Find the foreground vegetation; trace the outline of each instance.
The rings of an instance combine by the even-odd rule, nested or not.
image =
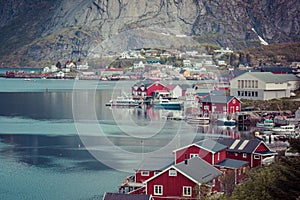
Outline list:
[[[252,200],[256,199],[263,200],[271,200],[294,199],[300,199],[300,157],[297,156],[293,157],[286,157],[282,155],[278,155],[278,157],[275,162],[268,166],[258,167],[251,170],[249,172],[247,175],[247,179],[242,185],[236,186],[232,193],[228,193],[220,199],[227,200]],[[300,152],[300,139],[290,139],[290,145],[294,152]]]

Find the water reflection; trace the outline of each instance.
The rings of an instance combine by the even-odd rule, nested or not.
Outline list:
[[[6,145],[0,148],[1,155],[8,157],[15,158],[18,162],[22,162],[27,164],[45,168],[54,168],[57,170],[77,171],[84,170],[104,170],[109,168],[101,163],[92,156],[84,147],[79,137],[77,136],[56,136],[30,135],[8,135],[2,134],[0,137],[0,141]]]

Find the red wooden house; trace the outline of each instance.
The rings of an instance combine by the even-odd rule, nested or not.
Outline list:
[[[165,89],[166,87],[162,84],[158,82],[145,82],[140,83],[136,83],[132,88],[132,95],[134,99],[141,99],[150,98],[154,96],[155,91],[161,91]]]
[[[227,146],[226,153],[227,151],[227,153],[226,157],[229,158],[237,160],[249,162],[250,167],[254,167],[262,165],[262,160],[268,157],[272,156],[277,155],[277,153],[270,150],[263,141],[256,139],[247,140],[243,140],[228,138],[221,138],[217,140],[217,142]]]
[[[196,198],[199,192],[195,188],[203,184],[210,190],[210,193],[217,191],[220,191],[220,187],[219,176],[223,173],[202,159],[194,156],[194,158],[186,160],[176,165],[172,165],[160,173],[153,177],[149,179],[145,182],[146,186],[146,194],[151,194],[154,199],[168,199],[173,200],[183,198]]]
[[[189,159],[195,157],[199,157],[201,158],[212,165],[226,159],[226,148],[228,147],[215,141],[210,139],[206,139],[200,141],[178,149],[174,151],[175,155],[175,164],[177,164],[184,161],[184,160]]]
[[[214,140],[208,139],[203,140],[181,148],[174,151],[175,153],[175,164],[182,162],[186,159],[189,159],[195,157],[199,157],[220,170],[221,171],[226,174],[228,171],[233,170],[236,184],[240,182],[244,178],[246,170],[248,169],[249,163],[246,161],[235,160],[228,158],[226,154],[227,146],[219,143]]]
[[[241,101],[237,98],[233,96],[215,95],[209,95],[202,99],[201,98],[202,107],[201,107],[203,112],[207,112],[210,113],[215,112],[232,114],[233,113],[240,112],[241,108]]]

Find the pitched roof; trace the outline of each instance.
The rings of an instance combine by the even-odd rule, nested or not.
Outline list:
[[[275,72],[286,73],[292,73],[292,68],[288,66],[263,66],[261,70],[262,71],[266,72],[270,72],[277,73]]]
[[[250,164],[246,161],[237,160],[226,158],[226,159],[216,164],[215,165],[215,166],[219,166],[227,168],[231,168],[236,169],[247,165]]]
[[[216,141],[222,144],[227,146],[228,147],[227,150],[228,152],[245,153],[254,153],[255,149],[259,146],[262,141],[258,140],[259,139],[243,140],[228,138],[220,138]],[[268,152],[270,152],[269,150]]]
[[[234,96],[230,96],[218,95],[210,95],[206,97],[201,100],[202,102],[209,103],[224,103],[222,104],[228,103],[233,97],[234,99]]]
[[[247,74],[256,78],[264,82],[271,83],[280,83],[285,82],[287,81],[283,79],[280,74],[274,74],[270,72],[248,72]]]
[[[151,195],[145,194],[131,194],[115,193],[105,193],[104,198],[103,196],[103,200],[150,200],[152,199]]]
[[[196,144],[201,147],[211,152],[215,153],[227,148],[228,147],[224,145],[219,143],[216,141],[210,139],[206,139],[195,143]]]
[[[211,165],[209,163],[198,157],[193,157],[195,158],[190,159],[185,162],[182,162],[176,165],[175,164],[175,168],[182,172],[189,177],[190,177],[198,183],[206,183],[210,181],[214,178],[222,174],[222,172]]]
[[[170,84],[166,85],[166,89],[167,88],[171,90],[175,89],[178,85],[179,84]]]

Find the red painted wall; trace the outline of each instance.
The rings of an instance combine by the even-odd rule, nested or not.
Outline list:
[[[234,97],[226,104],[221,104],[213,103],[213,104],[209,102],[203,102],[202,105],[202,111],[205,111],[204,107],[208,106],[209,108],[209,112],[212,112],[212,106],[215,106],[215,112],[224,112],[224,106],[226,106],[226,112],[230,114],[233,113],[240,112],[241,108],[241,104],[239,100],[238,99]]]
[[[226,159],[226,149],[223,150],[219,152],[220,154],[220,156],[219,156],[218,156],[218,152],[214,154],[214,164],[215,164],[222,161]],[[219,157],[219,159],[217,158]]]
[[[212,153],[209,152],[198,147],[194,145],[187,148],[180,150],[176,151],[175,157],[176,156],[175,160],[175,164],[177,164],[184,161],[186,158],[189,159],[191,154],[198,154],[199,157],[211,164],[212,164]]]
[[[155,200],[154,189],[154,185],[162,185],[163,187],[163,195],[161,196],[156,196],[159,197],[164,197],[171,196],[175,198],[173,199],[178,199],[178,197],[181,197],[183,192],[183,186],[188,186],[192,187],[192,191],[195,186],[197,184],[193,182],[178,172],[177,171],[177,176],[169,176],[169,171],[166,171],[166,172],[147,182],[147,188],[146,190],[147,194],[151,194],[154,198]],[[160,199],[162,198],[158,198],[156,199]]]
[[[261,143],[257,148],[255,151],[256,152],[261,152],[268,151],[268,149],[265,145],[264,143]]]
[[[239,100],[238,102],[238,99],[234,97],[234,98],[231,99],[227,104],[227,113],[231,114],[232,113],[240,112],[241,108],[241,104]]]
[[[152,93],[158,90],[162,90],[166,87],[165,86],[161,84],[156,82],[157,83],[154,83],[147,88],[146,87],[147,95],[148,96],[150,96],[148,97],[152,96]]]
[[[246,158],[243,157],[243,153],[237,153],[237,157],[235,154],[236,153],[228,152],[227,153],[227,158],[235,159],[237,160],[246,161],[248,162],[250,166],[252,166],[251,159],[251,157],[254,155],[250,154],[247,154]]]
[[[155,174],[155,172],[159,172],[162,170],[138,170],[137,172],[136,170],[135,177],[135,182],[140,183],[141,183],[154,176]],[[149,172],[149,176],[142,176],[141,172],[143,171],[147,171]]]

